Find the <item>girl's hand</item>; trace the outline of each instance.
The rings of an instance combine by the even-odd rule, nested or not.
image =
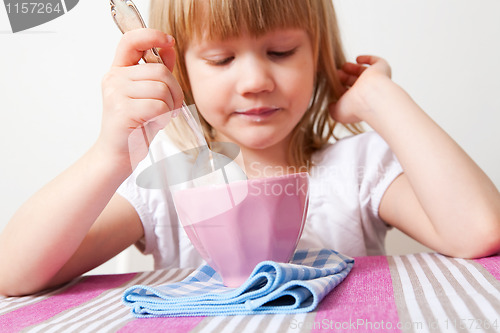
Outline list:
[[[129,172],[146,156],[148,148],[143,129],[148,122],[148,142],[162,128],[167,124],[170,118],[170,111],[180,108],[182,104],[183,96],[182,90],[171,72],[175,63],[174,41],[172,37],[156,30],[148,29],[139,29],[125,33],[118,46],[115,57],[111,68],[102,81],[103,107],[102,128],[97,144],[105,153],[106,158],[112,158],[117,167],[122,166]],[[161,64],[138,64],[145,50],[157,47],[165,65]]]
[[[330,113],[334,119],[344,124],[357,122],[365,120],[365,114],[370,111],[370,106],[366,101],[366,95],[376,90],[376,86],[379,80],[386,80],[391,78],[391,70],[389,64],[383,59],[375,56],[363,55],[357,57],[356,64],[348,62],[343,65],[338,71],[339,77],[345,89],[343,95],[337,102],[330,105]]]

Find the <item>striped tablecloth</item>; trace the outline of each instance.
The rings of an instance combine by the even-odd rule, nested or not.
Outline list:
[[[82,277],[59,289],[25,297],[0,298],[0,332],[157,332],[302,332],[347,331],[366,332],[381,331],[404,332],[500,332],[500,256],[471,260],[455,259],[435,254],[416,254],[400,256],[357,257],[353,269],[346,279],[325,298],[314,312],[295,315],[266,315],[135,319],[120,300],[125,288],[136,284],[157,285],[182,280],[192,271],[183,269],[116,275],[99,275]]]

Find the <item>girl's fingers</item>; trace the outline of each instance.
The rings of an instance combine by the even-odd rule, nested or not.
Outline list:
[[[347,62],[342,66],[342,70],[349,75],[351,75],[360,76],[367,68],[368,67],[359,64],[349,63],[351,62]]]
[[[371,55],[361,55],[356,58],[356,60],[359,64],[363,64],[375,67],[377,68],[385,74],[390,78],[391,76],[391,69],[387,61],[380,57],[375,56]]]
[[[131,31],[124,34],[118,46],[113,63],[113,66],[123,67],[126,66],[131,66],[137,64],[142,57],[144,52],[145,51],[154,47],[163,48],[171,48],[174,44],[174,38],[157,30],[144,28]]]
[[[163,82],[157,81],[136,81],[138,82],[133,82],[127,86],[127,96],[133,99],[153,99],[163,101],[167,106],[169,110],[174,110],[174,101],[172,96],[168,85]]]
[[[141,64],[143,65],[112,69],[117,75],[117,82],[120,86],[125,87],[124,91],[126,95],[132,98],[157,98],[164,96],[165,100],[171,108],[173,110],[181,107],[184,96],[181,88],[178,82],[170,71],[162,64]],[[156,82],[159,84],[154,87],[159,87],[159,91],[143,89],[147,82]],[[135,84],[135,83],[145,82],[145,84]],[[126,84],[122,84],[125,80]]]
[[[142,126],[146,123],[158,117],[170,112],[169,106],[162,100],[154,99],[129,99],[122,104],[121,103],[122,109],[126,109],[130,117],[128,121],[129,125],[127,126],[131,129],[136,128]]]
[[[117,125],[127,131],[143,126],[148,123],[157,119],[162,119],[166,117],[169,119],[172,112],[170,108],[165,101],[158,99],[136,99],[128,98],[126,99],[115,99],[109,109],[111,113],[110,117],[112,125]],[[119,117],[115,117],[117,113]]]
[[[346,72],[343,70],[339,70],[338,73],[339,73],[339,77],[341,82],[344,86],[349,87],[353,86],[359,76],[357,75],[351,75]]]
[[[176,58],[176,54],[174,49],[171,47],[167,47],[169,48],[163,48],[158,50],[161,57],[163,61],[165,66],[172,72],[175,65]]]
[[[362,64],[372,65],[374,64],[382,58],[378,58],[380,57],[369,55],[361,55],[356,58],[357,63]]]
[[[391,78],[391,70],[389,64],[385,60],[381,58],[376,56],[366,55],[361,55],[356,58],[357,63],[346,62],[339,71],[339,77],[342,83],[346,86],[353,86],[355,82],[368,68],[374,68],[369,71],[377,71],[381,72]]]
[[[140,66],[133,66],[117,68],[111,69],[122,75],[128,79],[133,81],[150,80],[165,81],[169,80],[172,75],[170,71],[162,64],[154,63],[155,64],[149,63],[145,64],[141,64]]]

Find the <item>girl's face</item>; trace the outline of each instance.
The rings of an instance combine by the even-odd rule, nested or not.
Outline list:
[[[217,132],[217,141],[230,141],[239,145],[242,150],[259,150],[274,147],[285,148],[292,130],[300,120],[308,107],[312,95],[315,69],[311,42],[306,31],[298,29],[280,29],[268,33],[260,37],[246,35],[222,41],[199,40],[190,43],[185,54],[186,65],[194,99],[198,110]]]

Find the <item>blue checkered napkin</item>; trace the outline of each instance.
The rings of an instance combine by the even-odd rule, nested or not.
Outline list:
[[[137,317],[157,317],[233,315],[244,314],[296,313],[312,311],[324,297],[347,276],[354,264],[354,260],[335,251],[326,249],[297,250],[290,263],[278,263],[271,261],[265,261],[258,264],[251,275],[243,285],[237,288],[229,288],[224,286],[220,275],[207,265],[203,265],[181,282],[154,287],[136,285],[126,290],[123,296],[123,302],[130,307],[133,314]]]

